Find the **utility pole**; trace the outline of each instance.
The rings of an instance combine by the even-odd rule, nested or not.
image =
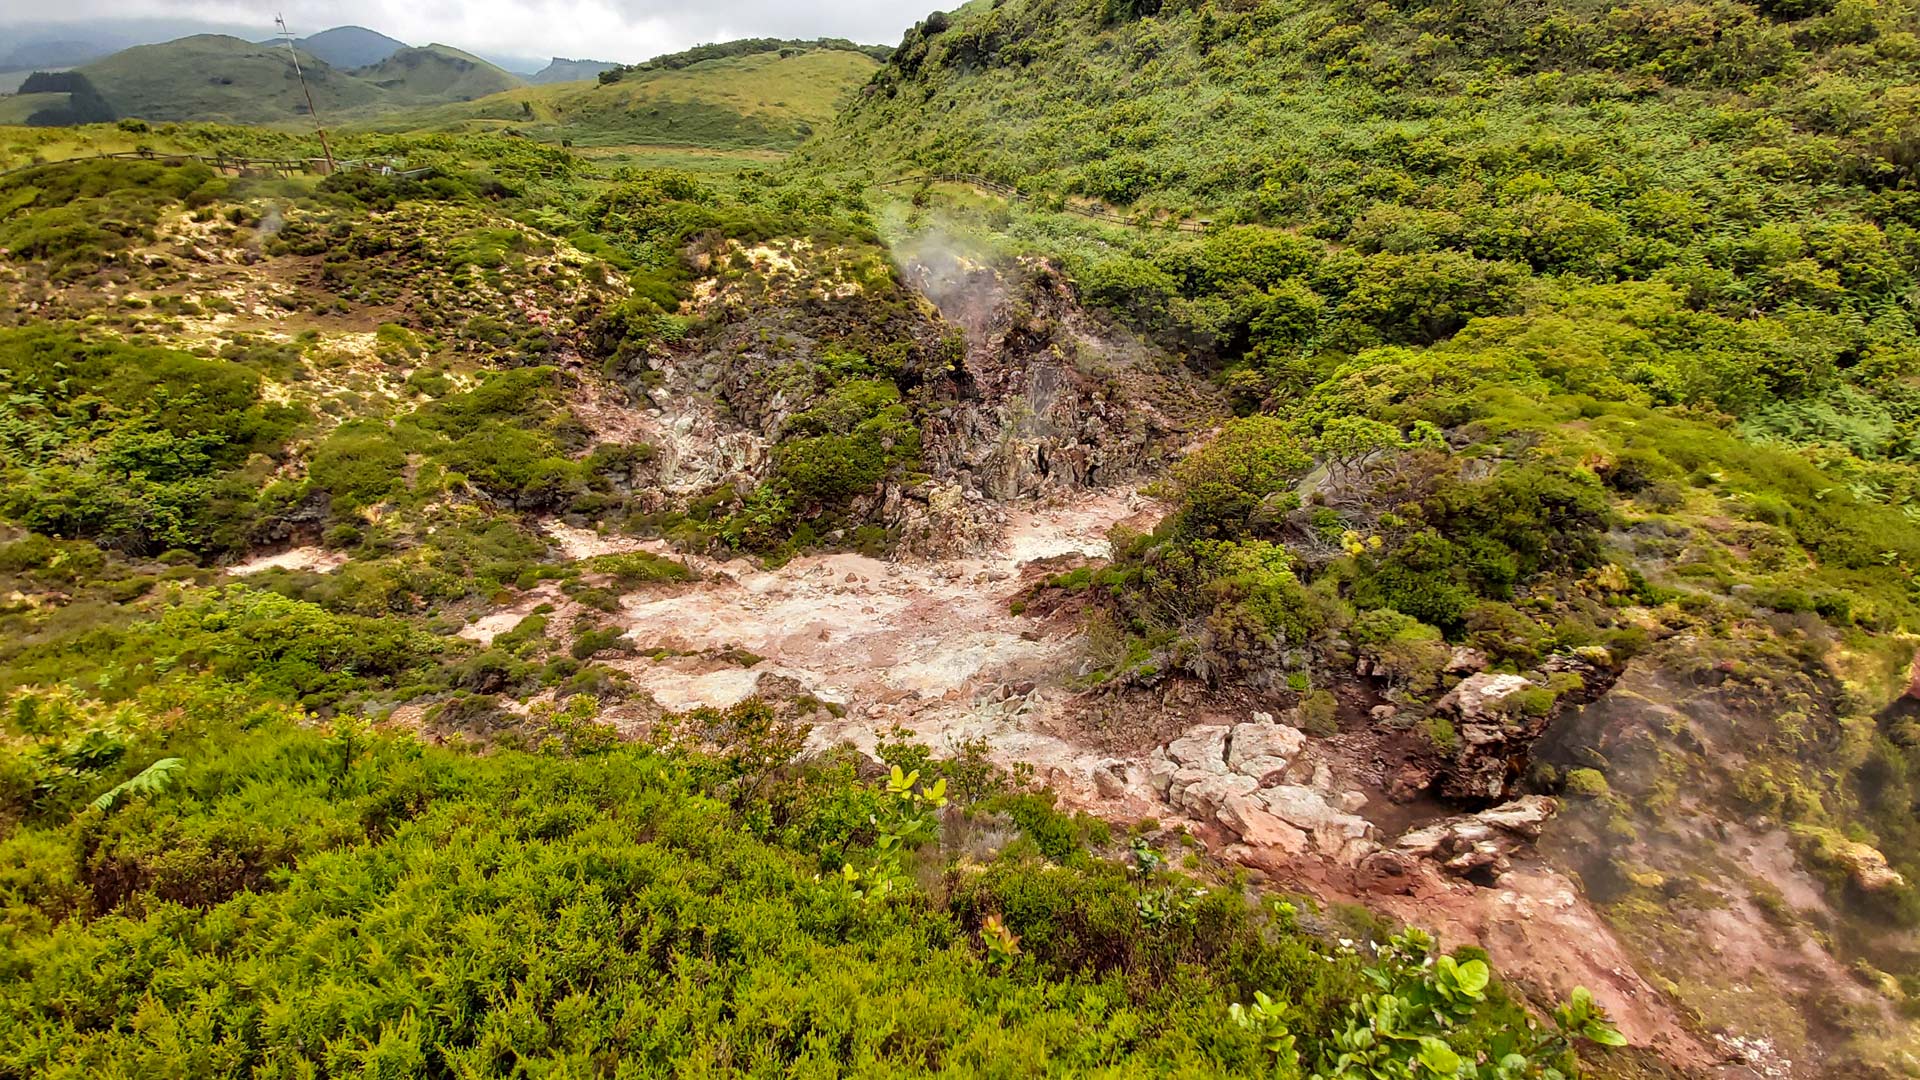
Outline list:
[[[311,115],[323,150],[329,175],[335,171],[335,163],[325,131],[319,120],[310,89],[305,81],[294,43],[294,39],[281,16],[276,13],[275,20],[279,30],[279,35],[286,44]]]

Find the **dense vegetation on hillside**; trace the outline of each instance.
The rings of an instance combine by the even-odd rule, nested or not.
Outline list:
[[[1690,20],[1570,5],[1541,20],[1506,7],[1463,13],[1272,4],[1239,11],[1204,3],[1138,7],[1035,0],[969,8],[919,24],[834,130],[803,152],[816,167],[982,172],[1051,198],[1088,197],[1135,208],[1147,223],[1165,214],[1206,216],[1216,224],[1203,238],[1026,215],[1008,225],[1020,242],[1064,257],[1087,298],[1221,372],[1246,412],[1284,412],[1301,447],[1358,439],[1348,458],[1482,449],[1542,477],[1527,484],[1572,484],[1547,519],[1516,506],[1511,546],[1471,555],[1456,545],[1502,537],[1471,509],[1484,498],[1413,482],[1423,515],[1315,524],[1387,540],[1342,594],[1392,598],[1396,608],[1457,633],[1476,599],[1497,600],[1553,560],[1591,568],[1598,550],[1559,529],[1598,535],[1601,484],[1658,516],[1732,503],[1739,518],[1779,532],[1794,556],[1733,570],[1848,624],[1886,631],[1915,625],[1905,566],[1915,565],[1920,342],[1912,311],[1916,228],[1899,119],[1915,13],[1904,5],[1761,11],[1734,2],[1689,8]],[[1231,540],[1249,535],[1244,506],[1201,534]],[[1286,507],[1261,507],[1270,528],[1287,529]],[[1291,482],[1282,472],[1251,494],[1273,495]],[[1450,433],[1444,442],[1417,435],[1423,421]],[[1358,430],[1346,418],[1358,414],[1388,426]],[[1577,434],[1552,416],[1583,416]],[[1056,94],[1021,92],[1038,79]]]
[[[432,748],[344,720],[316,729],[285,703],[215,682],[183,680],[111,709],[54,691],[11,698],[4,770],[6,984],[0,1004],[0,1057],[9,1071],[59,1077],[188,1065],[209,1076],[307,1069],[397,1075],[514,1075],[532,1069],[707,1072],[850,1067],[963,1074],[1109,1072],[1114,1075],[1294,1075],[1291,1059],[1333,1062],[1367,1030],[1394,1034],[1373,1060],[1436,1063],[1513,1055],[1500,1076],[1546,1075],[1576,1038],[1616,1039],[1577,1000],[1542,1031],[1487,981],[1484,960],[1433,956],[1424,935],[1396,938],[1375,958],[1328,944],[1293,903],[1259,903],[1167,870],[1149,846],[1115,861],[1104,829],[1064,817],[1005,777],[927,760],[925,748],[901,744],[891,779],[861,781],[847,760],[772,771],[788,727],[757,701],[688,722],[736,732],[723,755],[615,745],[612,731],[570,711],[555,714],[534,748],[482,757]],[[1258,992],[1291,1004],[1235,1025],[1227,1007]],[[1360,996],[1372,977],[1407,1001],[1408,1013]],[[1164,911],[1142,898],[1176,897]]]
[[[525,85],[525,80],[485,60],[449,46],[436,44],[418,48],[402,48],[373,65],[355,71],[355,75],[389,92],[391,103],[466,101]]]
[[[562,636],[543,607],[484,644],[450,634],[497,593],[549,584],[589,613],[690,574],[678,561],[638,552],[565,562],[533,524],[540,514],[646,527],[636,474],[653,450],[591,430],[575,349],[592,346],[609,372],[641,381],[654,350],[710,327],[678,313],[694,271],[688,250],[790,238],[842,253],[860,295],[836,309],[787,298],[750,265],[724,264],[720,280],[838,328],[825,361],[782,369],[800,408],[760,495],[713,495],[702,512],[651,522],[703,546],[735,543],[776,504],[810,520],[901,469],[914,444],[903,382],[919,345],[887,337],[912,308],[853,199],[761,178],[726,196],[680,173],[592,175],[570,154],[507,137],[348,138],[345,153],[404,155],[427,174],[287,179],[219,177],[202,165],[107,160],[25,170],[0,181],[0,239],[14,324],[0,332],[0,580],[10,595],[0,617],[0,933],[8,943],[0,1016],[0,1072],[56,1076],[149,1071],[505,1075],[536,1071],[873,1069],[899,1071],[1242,1075],[1564,1075],[1576,1048],[1620,1041],[1583,995],[1542,1017],[1507,996],[1475,949],[1444,956],[1426,936],[1249,893],[1151,828],[1124,843],[968,745],[945,761],[900,735],[881,748],[891,776],[840,753],[791,765],[817,700],[758,701],[615,729],[599,716],[636,695],[600,658],[635,646],[582,617]],[[234,585],[216,562],[294,534],[352,556],[335,574],[273,571]],[[257,151],[284,148],[290,135],[211,128],[165,134]],[[243,329],[256,304],[287,310],[315,329],[289,336]],[[220,259],[229,276],[185,278]]]
[[[91,123],[120,116],[158,122],[181,121],[267,123],[300,119],[307,115],[307,101],[284,43],[256,43],[219,35],[201,35],[125,50],[89,63],[74,73],[36,76],[21,88],[23,95],[55,90],[71,95],[65,110],[39,106],[16,118],[17,103],[9,99],[0,120],[46,125]],[[478,57],[441,45],[385,50],[349,41],[340,44],[346,57],[374,56],[366,65],[338,65],[303,52],[299,60],[315,105],[329,123],[355,113],[382,112],[440,102],[464,101],[523,85],[523,80]]]
[[[1920,208],[1911,142],[1920,14],[1904,2],[1366,5],[1333,0],[1001,0],[928,17],[894,50],[764,40],[703,47],[585,85],[527,88],[392,120],[487,131],[347,133],[341,156],[405,160],[409,176],[225,177],[199,164],[103,160],[24,169],[0,186],[0,937],[0,1073],[188,1071],[468,1075],[816,1070],[1494,1078],[1561,1076],[1584,1043],[1618,1040],[1581,994],[1547,1016],[1508,998],[1479,956],[1253,890],[1150,822],[1124,843],[966,743],[937,756],[896,728],[878,744],[890,775],[841,752],[794,764],[805,721],[846,707],[799,691],[676,716],[640,689],[624,658],[678,656],[614,621],[633,596],[691,586],[703,555],[783,560],[828,547],[885,553],[903,540],[889,501],[981,498],[948,458],[959,413],[1011,445],[1064,382],[1149,370],[1216,404],[1151,492],[1167,511],[1146,531],[1115,530],[1110,556],[1019,580],[1012,604],[1082,630],[1074,700],[1138,722],[1129,746],[1165,741],[1138,713],[1184,698],[1274,711],[1409,797],[1472,810],[1526,788],[1566,799],[1550,838],[1656,987],[1705,1030],[1773,1040],[1833,1075],[1895,1076],[1920,999],[1920,721],[1902,695],[1920,626]],[[926,246],[965,247],[992,342],[1047,372],[986,410],[967,340],[907,283]],[[673,141],[780,149],[803,139],[866,81],[788,170],[710,176],[608,165],[561,146]],[[7,159],[106,145],[311,154],[303,135],[134,122],[23,140]],[[1712,968],[1727,924],[1779,944],[1750,979]],[[1446,704],[1471,673],[1515,688],[1478,718]],[[941,179],[868,187],[914,174],[984,174],[1024,200]],[[700,677],[753,669],[762,658],[730,645]],[[1122,427],[1140,403],[1097,398]]]
[[[897,188],[896,230],[950,232],[1060,260],[1087,300],[1217,375],[1245,415],[1168,479],[1177,511],[1150,535],[1126,538],[1114,566],[1054,583],[1101,597],[1121,641],[1103,650],[1104,679],[1151,685],[1174,671],[1216,682],[1295,688],[1326,725],[1356,656],[1416,718],[1443,686],[1450,645],[1470,645],[1542,685],[1536,711],[1592,691],[1541,666],[1552,656],[1601,658],[1607,672],[1651,651],[1658,671],[1695,641],[1761,686],[1738,707],[1740,755],[1670,749],[1652,789],[1601,804],[1614,855],[1593,855],[1593,873],[1620,882],[1622,917],[1686,907],[1672,881],[1703,872],[1676,816],[1786,817],[1803,860],[1837,884],[1844,956],[1899,977],[1895,1001],[1920,992],[1920,955],[1882,927],[1920,919],[1920,858],[1909,823],[1920,808],[1920,736],[1898,706],[1920,621],[1920,343],[1914,294],[1920,257],[1910,95],[1920,14],[1911,4],[1594,3],[1457,5],[1009,0],[927,17],[831,129],[800,152],[803,169],[841,178],[981,173],[1030,197],[1018,205],[949,183]],[[1849,843],[1891,860],[1900,877],[1847,877]],[[1132,228],[1052,212],[1070,204],[1115,207]],[[1443,753],[1456,752],[1458,732],[1441,724],[1427,730]],[[1615,747],[1623,786],[1641,748]],[[1586,746],[1579,764],[1610,768],[1608,756]],[[1768,705],[1768,687],[1810,708]]]

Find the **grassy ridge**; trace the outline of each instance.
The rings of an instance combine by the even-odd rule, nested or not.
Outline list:
[[[425,47],[401,49],[372,66],[357,70],[354,75],[387,91],[395,100],[462,101],[481,97],[525,85],[524,80],[476,56],[445,45],[433,44]]]
[[[570,83],[520,88],[475,101],[429,108],[382,119],[372,126],[380,130],[449,129],[516,131],[547,142],[568,139],[580,147],[631,144],[683,145],[728,148],[791,148],[831,118],[848,93],[878,70],[877,62],[858,52],[817,50],[787,56],[765,53],[705,61],[683,68],[631,72],[614,83]]]
[[[80,68],[120,115],[156,121],[207,121],[258,122],[290,119],[306,114],[305,98],[284,46],[256,44],[218,35],[200,35],[162,44],[133,47]],[[301,58],[309,90],[323,116],[372,105],[382,97],[382,90],[309,56]]]

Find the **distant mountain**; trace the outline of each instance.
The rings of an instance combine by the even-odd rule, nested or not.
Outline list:
[[[165,43],[133,47],[79,68],[119,116],[163,121],[222,120],[233,122],[269,122],[307,115],[305,99],[285,45],[256,43],[221,35],[199,35]],[[301,56],[307,83],[322,117],[377,104],[385,95],[379,87],[332,67],[315,55]]]
[[[84,40],[62,39],[19,42],[0,54],[0,71],[42,70],[75,66],[109,54],[116,50],[112,47]]]
[[[218,34],[252,39],[268,36],[273,28],[270,17],[262,24],[212,23],[197,19],[93,17],[58,21],[6,21],[0,27],[0,71],[62,68],[80,65],[137,45],[160,43],[195,35]],[[43,3],[42,8],[51,11],[57,6]],[[0,4],[0,11],[8,10],[8,5]]]
[[[253,42],[222,35],[199,35],[155,45],[136,46],[78,68],[116,116],[162,121],[210,120],[243,123],[268,123],[305,117],[309,110],[285,43]],[[476,56],[441,44],[418,48],[402,45],[375,63],[347,69],[298,44],[301,67],[322,120],[328,123],[396,108],[461,102],[525,86],[524,80]],[[298,41],[319,43],[321,50],[350,59],[383,49],[395,40],[357,27],[343,27]]]
[[[554,57],[549,64],[528,79],[529,83],[538,84],[558,83],[596,79],[600,73],[621,66],[612,62]]]
[[[466,101],[526,85],[525,80],[479,57],[445,45],[434,44],[421,48],[404,48],[375,65],[352,73],[387,93],[395,103],[421,103]]]
[[[542,58],[487,52],[474,54],[517,76],[528,79],[543,69],[547,63]]]
[[[350,25],[333,28],[295,40],[299,48],[336,68],[347,70],[371,66],[382,62],[408,47],[407,43],[363,27]]]

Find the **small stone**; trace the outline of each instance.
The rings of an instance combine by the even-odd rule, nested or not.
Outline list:
[[[1444,822],[1406,832],[1393,843],[1395,848],[1410,855],[1425,858],[1432,858],[1439,854],[1447,843],[1450,835],[1448,824]]]
[[[1236,771],[1249,771],[1244,768],[1245,763],[1259,759],[1280,758],[1279,768],[1284,768],[1286,762],[1299,754],[1306,744],[1306,735],[1297,729],[1270,723],[1247,723],[1233,727],[1224,760]]]
[[[1580,661],[1596,668],[1611,668],[1614,661],[1611,653],[1605,646],[1597,645],[1585,645],[1577,647],[1573,650],[1573,656]]]
[[[1558,804],[1550,797],[1539,795],[1528,795],[1478,813],[1476,819],[1530,840],[1538,839],[1546,823],[1558,809]]]
[[[1903,887],[1906,883],[1904,876],[1890,867],[1884,854],[1877,849],[1864,843],[1843,841],[1834,853],[1838,862],[1845,868],[1854,884],[1863,891],[1873,893]]]
[[[1153,790],[1163,797],[1170,797],[1170,788],[1177,769],[1173,763],[1163,757],[1150,762],[1148,777],[1149,784]]]
[[[1325,762],[1317,762],[1314,767],[1310,784],[1315,791],[1323,793],[1331,793],[1335,787],[1335,779],[1331,767]]]
[[[1397,706],[1390,704],[1381,704],[1373,707],[1370,711],[1371,718],[1376,722],[1383,722],[1391,720],[1398,715],[1399,710]]]
[[[1229,797],[1251,795],[1256,789],[1255,781],[1248,777],[1227,774],[1205,776],[1194,782],[1182,786],[1177,776],[1174,786],[1179,790],[1178,803],[1198,818],[1214,817]]]
[[[1471,723],[1460,725],[1459,736],[1468,746],[1482,746],[1498,743],[1506,739],[1506,732],[1503,726],[1495,724]]]
[[[1259,786],[1266,787],[1283,782],[1288,771],[1289,763],[1287,759],[1277,757],[1265,756],[1244,760],[1234,767],[1236,772],[1254,779]]]
[[[1217,725],[1202,725],[1190,729],[1179,738],[1168,744],[1167,753],[1171,759],[1186,766],[1224,773],[1228,767],[1226,759],[1227,741],[1231,730],[1228,725]]]
[[[1358,868],[1361,876],[1360,883],[1367,893],[1379,895],[1407,895],[1414,892],[1418,873],[1416,862],[1404,853],[1388,850],[1372,852],[1362,859]]]
[[[1452,650],[1446,669],[1447,673],[1462,674],[1469,674],[1481,672],[1487,667],[1488,660],[1484,652],[1465,646],[1457,646]]]
[[[1327,834],[1337,839],[1359,839],[1369,837],[1373,830],[1372,824],[1356,816],[1339,811],[1328,803],[1318,791],[1294,785],[1282,785],[1261,791],[1259,798],[1269,812],[1292,826],[1317,834]],[[1339,844],[1322,844],[1323,849],[1332,850]]]
[[[1281,848],[1293,853],[1304,853],[1308,845],[1307,832],[1289,825],[1265,810],[1252,797],[1236,795],[1227,798],[1217,813],[1216,819],[1250,845]]]
[[[1219,775],[1206,771],[1176,764],[1167,788],[1167,799],[1176,806],[1184,806],[1186,802],[1185,793],[1188,788]]]
[[[1475,845],[1455,855],[1443,864],[1449,871],[1462,876],[1468,876],[1480,871],[1491,871],[1495,876],[1510,870],[1510,862],[1497,844],[1485,843]]]
[[[1430,767],[1415,763],[1405,763],[1387,777],[1387,795],[1395,803],[1407,803],[1417,798],[1432,786],[1435,776],[1434,772]]]
[[[1533,682],[1519,675],[1478,673],[1467,677],[1446,694],[1436,705],[1437,709],[1454,711],[1465,720],[1476,721],[1488,717],[1499,704],[1515,694],[1533,687]]]

